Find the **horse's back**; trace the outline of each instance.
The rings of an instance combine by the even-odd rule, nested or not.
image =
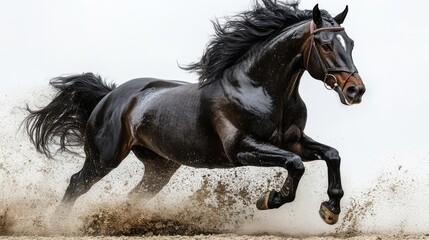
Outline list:
[[[137,78],[123,83],[108,94],[100,101],[91,114],[87,127],[88,134],[97,134],[97,132],[102,132],[109,127],[114,134],[120,134],[124,131],[129,131],[131,127],[130,123],[131,117],[131,113],[141,96],[145,94],[147,89],[159,89],[170,88],[185,84],[184,82],[170,81],[172,82],[153,78]]]
[[[169,88],[175,87],[183,85],[189,85],[189,83],[181,81],[171,80],[163,80],[155,78],[138,78],[126,82],[117,87],[111,94],[115,95],[126,96],[131,96],[138,93],[143,92],[147,89],[150,88],[156,89]]]

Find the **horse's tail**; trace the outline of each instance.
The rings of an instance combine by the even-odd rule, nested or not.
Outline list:
[[[50,144],[60,145],[57,151],[62,151],[76,153],[69,147],[81,146],[84,142],[86,125],[90,115],[100,100],[115,88],[114,84],[110,85],[106,84],[99,76],[92,73],[83,73],[85,74],[65,77],[58,77],[51,80],[50,84],[56,92],[56,94],[51,102],[45,107],[35,110],[30,109],[28,105],[26,107],[29,113],[23,122],[30,140],[35,146],[37,151],[44,154],[48,157],[51,157]]]

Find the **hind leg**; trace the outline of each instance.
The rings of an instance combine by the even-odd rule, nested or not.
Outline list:
[[[123,158],[121,157],[117,157],[109,159],[93,158],[89,158],[87,157],[84,164],[83,168],[77,173],[72,176],[68,187],[61,202],[61,207],[66,213],[71,209],[78,197],[79,197],[89,191],[91,187],[105,176],[115,168],[117,167]]]
[[[137,202],[146,202],[154,196],[166,185],[177,170],[181,165],[171,161],[164,158],[145,148],[135,146],[132,150],[138,159],[143,162],[145,171],[142,179],[136,186],[129,194],[131,200]]]
[[[83,168],[76,174],[72,175],[71,179],[61,203],[62,212],[66,214],[70,210],[77,198],[88,191],[92,186],[120,164],[121,161],[127,156],[131,149],[127,136],[120,128],[116,127],[116,131],[111,125],[106,125],[102,128],[99,128],[95,131],[87,131],[87,140],[85,144],[85,149],[86,159]],[[105,131],[110,128],[113,131]]]
[[[96,160],[90,158],[86,158],[83,168],[78,172],[71,177],[70,182],[65,193],[61,202],[61,206],[60,206],[65,213],[69,212],[72,207],[77,199],[79,197],[84,194],[97,182],[109,173],[113,168],[100,168],[94,163]]]

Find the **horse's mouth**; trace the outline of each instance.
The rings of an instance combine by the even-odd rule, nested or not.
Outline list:
[[[344,78],[344,74],[337,76],[338,81],[334,89],[338,94],[342,103],[349,106],[352,105],[361,103],[363,94],[364,94],[366,90],[365,86],[362,82],[361,77],[357,74],[351,74]]]
[[[335,90],[339,96],[340,99],[343,104],[348,106],[361,103],[363,94],[365,93],[366,89],[358,73],[339,72],[332,74],[326,74],[324,80],[325,87],[329,90]]]
[[[354,90],[350,91],[348,87],[346,90],[344,90],[340,87],[338,87],[334,90],[338,93],[341,103],[343,103],[345,105],[349,106],[361,103],[362,99],[362,96],[365,90],[361,90],[362,93],[353,93],[351,94],[352,91],[356,91]]]

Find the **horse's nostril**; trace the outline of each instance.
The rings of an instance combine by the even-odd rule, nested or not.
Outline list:
[[[347,95],[351,98],[353,98],[358,94],[359,90],[356,86],[351,86],[349,87],[348,87],[346,91]]]

